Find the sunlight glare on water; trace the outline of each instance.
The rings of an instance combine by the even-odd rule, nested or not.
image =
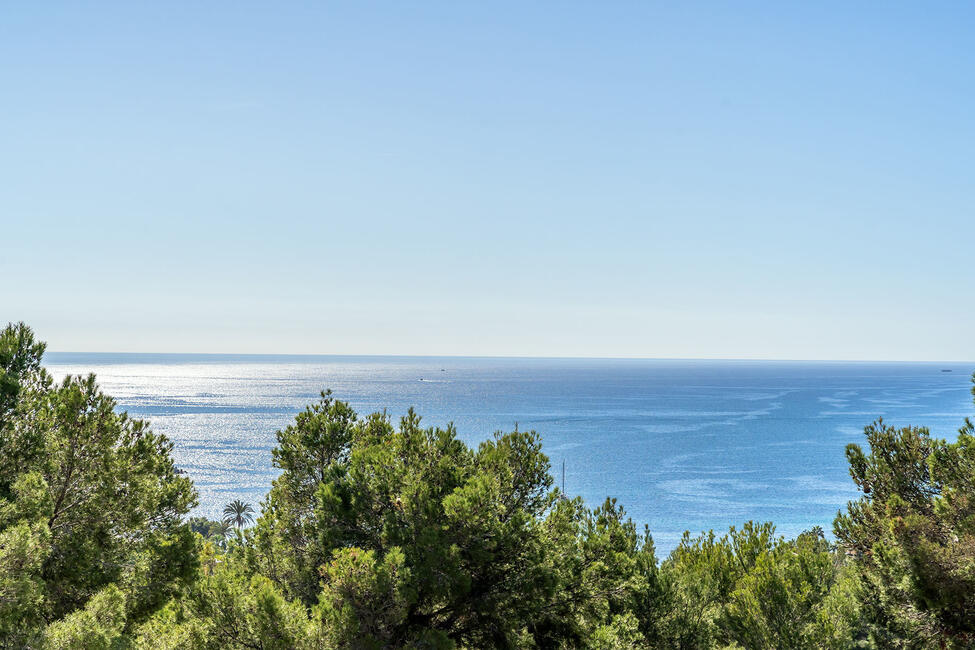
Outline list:
[[[829,531],[834,513],[856,494],[848,473],[843,449],[848,442],[862,442],[862,427],[881,416],[892,423],[927,425],[936,436],[953,437],[965,416],[973,414],[969,378],[972,368],[958,364],[820,363],[711,361],[183,355],[48,354],[45,361],[54,376],[95,372],[103,389],[133,416],[150,419],[154,429],[172,438],[176,463],[193,479],[200,495],[199,514],[217,518],[224,504],[236,498],[259,504],[277,473],[270,463],[275,434],[326,387],[363,414],[385,409],[396,419],[413,405],[429,427],[454,422],[461,438],[473,446],[497,430],[534,429],[541,434],[554,471],[566,462],[566,490],[594,505],[613,495],[639,524],[648,524],[661,554],[671,550],[684,530],[724,529],[750,519],[775,521],[780,533],[791,536],[816,524]]]

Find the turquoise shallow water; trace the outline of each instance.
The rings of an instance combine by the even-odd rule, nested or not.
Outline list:
[[[105,391],[116,397],[122,409],[151,420],[155,429],[174,439],[176,463],[193,478],[200,493],[200,512],[214,517],[234,497],[258,503],[276,475],[269,461],[275,433],[326,387],[364,413],[385,408],[396,417],[414,405],[429,426],[454,421],[463,440],[475,444],[497,430],[534,429],[541,433],[556,475],[565,461],[566,489],[594,505],[614,495],[635,520],[649,525],[662,555],[672,549],[684,530],[723,529],[750,519],[775,521],[781,534],[792,535],[816,524],[828,530],[836,511],[855,495],[843,453],[846,443],[862,441],[862,427],[880,416],[893,423],[925,425],[937,436],[953,437],[965,416],[975,414],[969,387],[974,364],[868,363],[288,356],[48,354],[45,362],[55,375],[95,372]]]

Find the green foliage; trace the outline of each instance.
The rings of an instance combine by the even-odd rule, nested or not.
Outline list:
[[[545,521],[543,532],[546,567],[550,565],[553,579],[549,599],[527,627],[539,647],[583,646],[593,644],[608,647],[625,647],[640,642],[652,642],[659,636],[655,618],[662,596],[653,544],[648,532],[637,533],[636,527],[614,500],[609,499],[600,507],[591,511],[585,508],[580,500],[559,499]]]
[[[773,524],[748,522],[739,530],[732,528],[728,535],[718,538],[712,532],[693,539],[686,533],[680,545],[662,566],[661,571],[670,597],[663,636],[666,646],[680,648],[736,645],[747,648],[797,648],[853,647],[855,633],[843,618],[834,622],[834,617],[847,615],[854,602],[833,592],[837,584],[839,558],[833,552],[819,528],[809,531],[790,541],[775,536]]]
[[[7,325],[0,333],[0,430],[7,427],[18,408],[22,392],[39,388],[44,384],[46,377],[40,365],[45,347],[43,343],[34,341],[33,332],[23,323]]]
[[[295,423],[277,434],[279,444],[273,451],[273,464],[284,471],[273,484],[252,534],[251,562],[276,583],[291,597],[300,599],[308,605],[316,602],[319,590],[320,568],[329,561],[329,555],[321,537],[316,516],[316,493],[330,472],[341,471],[348,458],[348,446],[357,417],[348,405],[333,399],[329,393],[323,393],[321,401],[307,408],[296,417]]]
[[[397,630],[409,613],[409,605],[416,597],[410,590],[409,569],[405,567],[405,556],[400,549],[394,547],[387,552],[381,561],[377,561],[375,552],[352,548],[336,550],[332,561],[323,569],[324,585],[319,604],[315,609],[316,629],[317,635],[325,647],[346,648],[384,648],[388,639],[394,638]]]
[[[659,565],[649,531],[638,529],[613,498],[593,510],[555,490],[539,437],[535,432],[499,433],[473,449],[458,440],[455,428],[424,428],[412,410],[395,427],[385,412],[363,417],[326,392],[279,434],[273,460],[280,471],[252,528],[253,507],[238,500],[226,506],[224,522],[184,517],[196,503],[191,483],[173,467],[170,442],[117,409],[91,377],[70,377],[55,385],[40,365],[44,347],[22,323],[0,331],[0,648],[215,649],[449,648],[622,649],[649,648],[975,648],[975,426],[967,420],[955,442],[932,439],[925,428],[894,428],[879,422],[865,429],[869,450],[852,445],[846,450],[852,478],[863,494],[834,521],[835,548],[818,527],[786,541],[770,523],[748,523],[725,534],[684,535],[681,544]]]
[[[250,578],[229,567],[202,580],[197,592],[190,600],[196,619],[203,622],[199,627],[207,630],[207,648],[260,648],[268,650],[288,650],[304,645],[307,634],[308,619],[305,608],[299,603],[291,602],[284,598],[270,580],[258,574]]]
[[[85,607],[48,626],[44,634],[44,647],[49,650],[107,650],[120,645],[126,620],[124,594],[114,585],[109,585],[97,593],[86,603]]]
[[[802,534],[792,542],[778,541],[760,553],[747,573],[739,579],[725,613],[725,620],[730,636],[742,646],[753,648],[822,648],[824,640],[815,631],[819,610],[834,581],[833,559],[821,531]]]
[[[47,454],[39,469],[50,487],[54,510],[48,521],[51,532],[51,553],[44,568],[54,617],[58,617],[80,606],[101,587],[112,582],[129,583],[141,576],[149,580],[154,590],[141,590],[130,604],[137,618],[166,599],[167,585],[191,578],[195,570],[191,533],[180,519],[196,503],[190,480],[177,474],[170,457],[171,442],[151,432],[146,423],[115,412],[115,402],[98,391],[93,375],[83,379],[67,378],[47,395],[39,419],[46,425]]]
[[[348,406],[323,392],[321,401],[298,416],[294,425],[280,432],[274,461],[283,471],[273,486],[256,526],[250,531],[245,553],[250,571],[270,578],[286,596],[315,608],[316,635],[329,647],[399,647],[418,644],[434,647],[489,647],[586,645],[598,633],[605,645],[611,637],[630,644],[655,627],[641,623],[632,610],[646,612],[655,600],[656,563],[649,536],[640,536],[613,501],[592,512],[578,502],[563,501],[553,488],[548,463],[535,432],[499,433],[473,451],[457,439],[454,428],[424,428],[411,410],[395,429],[385,413],[361,419]]]
[[[274,486],[254,534],[253,564],[291,595],[312,606],[321,592],[333,608],[345,607],[337,599],[370,602],[396,591],[395,606],[373,621],[351,621],[351,613],[321,616],[339,638],[358,624],[373,632],[376,644],[399,644],[443,636],[469,643],[495,643],[510,637],[526,619],[520,607],[549,582],[534,575],[544,568],[536,561],[541,551],[541,516],[552,497],[547,494],[551,481],[535,434],[499,435],[473,452],[457,439],[454,429],[422,429],[417,415],[409,413],[395,431],[386,417],[378,414],[361,421],[349,407],[325,394],[320,403],[298,418],[294,426],[280,433],[281,447],[274,457],[284,471]],[[311,494],[312,508],[301,502]]]
[[[219,539],[224,538],[229,535],[233,528],[231,524],[223,521],[212,520],[205,517],[192,517],[187,520],[187,524],[193,532],[199,534],[205,539]]]
[[[182,518],[196,503],[190,480],[177,474],[170,456],[172,443],[151,431],[146,423],[116,412],[114,400],[100,392],[93,377],[69,377],[56,386],[40,366],[44,345],[34,342],[32,331],[22,325],[10,325],[0,333],[0,602],[0,645],[18,647],[38,638],[45,623],[55,622],[45,635],[49,644],[72,638],[70,630],[97,623],[109,631],[143,619],[194,580],[197,572],[197,542]],[[100,648],[97,634],[84,641]],[[121,619],[115,616],[118,604],[125,609]]]
[[[22,323],[15,325],[11,324],[0,331],[0,498],[9,498],[11,486],[25,469],[42,460],[46,451],[43,427],[36,424],[32,416],[39,406],[37,402],[45,393],[51,382],[50,378],[40,365],[46,345],[35,341],[31,330]]]
[[[239,500],[236,500],[226,505],[223,511],[223,523],[231,525],[240,528],[248,524],[253,522],[253,515],[254,511],[252,506]]]
[[[861,585],[865,613],[870,623],[872,636],[881,646],[910,648],[934,646],[966,648],[975,643],[975,426],[967,419],[955,443],[932,439],[927,429],[915,427],[894,428],[879,421],[866,429],[869,453],[852,444],[846,449],[852,478],[863,494],[833,523],[836,536],[853,557]]]
[[[50,496],[46,483],[37,473],[21,475],[13,486],[11,500],[0,503],[0,638],[8,645],[27,645],[43,624],[42,612],[45,599],[45,584],[40,573],[50,552],[50,535],[47,523],[52,507]]]
[[[215,647],[209,642],[211,638],[209,625],[202,619],[188,613],[190,597],[186,596],[178,601],[172,601],[156,612],[152,616],[133,631],[129,639],[129,645],[135,650],[205,650],[208,646]]]

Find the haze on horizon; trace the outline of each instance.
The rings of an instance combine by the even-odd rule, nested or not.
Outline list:
[[[973,7],[912,4],[852,5],[581,3],[278,4],[173,2],[161,5],[30,3],[4,6],[0,20],[0,321],[27,321],[52,350],[92,351],[919,360],[975,360],[975,279],[970,263],[975,230],[972,172],[975,167]]]

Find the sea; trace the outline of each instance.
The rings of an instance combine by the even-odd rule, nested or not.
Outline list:
[[[196,514],[218,518],[225,503],[238,498],[259,506],[278,472],[270,463],[275,434],[327,388],[362,414],[385,410],[396,419],[413,406],[428,427],[455,423],[460,438],[474,446],[497,431],[534,430],[540,433],[556,484],[594,506],[613,496],[641,528],[648,525],[661,558],[678,544],[683,532],[722,531],[749,520],[775,522],[778,532],[789,537],[817,525],[829,532],[836,513],[857,496],[843,451],[848,443],[864,443],[863,427],[881,417],[892,425],[925,425],[935,436],[953,439],[966,416],[975,415],[971,391],[974,363],[905,363],[503,358],[51,353],[44,360],[54,377],[95,373],[103,390],[117,399],[118,409],[151,421],[153,429],[173,439],[175,463],[194,480],[200,503]]]

